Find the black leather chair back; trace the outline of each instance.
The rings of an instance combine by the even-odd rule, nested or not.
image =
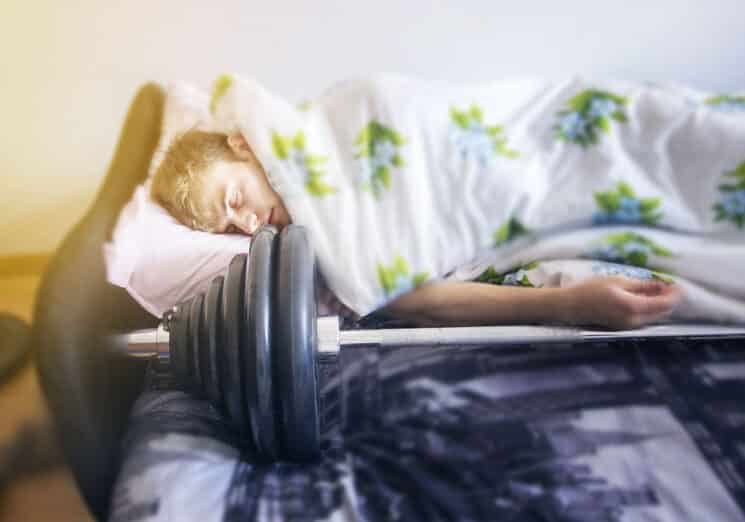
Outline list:
[[[32,341],[36,350],[40,382],[48,403],[62,447],[84,499],[96,519],[106,519],[112,489],[118,470],[121,440],[132,404],[141,390],[145,363],[111,354],[112,333],[157,325],[157,319],[145,312],[123,289],[107,284],[102,247],[109,238],[120,211],[133,194],[134,188],[146,178],[151,158],[158,142],[164,103],[164,93],[158,85],[148,84],[140,89],[131,105],[110,167],[95,201],[87,213],[62,242],[41,281],[34,314]]]

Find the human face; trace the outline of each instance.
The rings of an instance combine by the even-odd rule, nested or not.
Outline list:
[[[262,225],[274,225],[281,228],[290,223],[291,219],[281,199],[268,182],[263,170],[254,158],[249,160],[219,161],[214,163],[205,174],[203,181],[203,202],[212,218],[214,231],[225,233],[241,233],[252,236]]]

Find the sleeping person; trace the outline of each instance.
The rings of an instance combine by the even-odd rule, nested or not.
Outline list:
[[[476,282],[445,282],[423,285],[403,295],[388,305],[386,311],[391,315],[421,324],[467,325],[490,324],[543,323],[591,324],[615,328],[630,328],[661,319],[669,314],[680,298],[679,287],[657,280],[641,280],[619,277],[605,277],[564,288],[535,288],[529,290],[511,286],[499,286]],[[240,133],[227,135],[213,132],[189,131],[175,140],[168,150],[153,179],[152,196],[181,222],[192,228],[209,232],[254,234],[262,225],[273,225],[281,229],[292,220],[280,197],[272,188],[261,165]]]
[[[561,83],[521,79],[467,87],[430,83],[392,75],[343,83],[299,109],[249,79],[232,76],[217,81],[211,109],[219,132],[188,131],[171,145],[152,182],[152,195],[181,222],[200,231],[253,233],[264,223],[281,227],[293,221],[308,228],[323,277],[331,293],[357,317],[378,309],[421,324],[469,324],[562,323],[628,328],[658,321],[680,310],[681,298],[693,289],[696,299],[688,302],[683,318],[745,321],[745,208],[737,206],[745,192],[745,120],[716,110],[716,103],[691,91],[627,84],[599,86],[576,79]],[[586,263],[595,277],[536,281],[536,266],[556,258]]]

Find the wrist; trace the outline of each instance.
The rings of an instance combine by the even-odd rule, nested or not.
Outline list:
[[[557,322],[561,324],[576,324],[579,320],[579,294],[576,287],[564,287],[554,288],[551,296],[552,300],[551,305],[552,312],[548,322]]]
[[[551,288],[510,288],[513,292],[507,298],[509,302],[507,306],[513,316],[511,322],[538,324],[571,324],[577,321],[576,316],[578,293],[573,287],[555,287]],[[507,287],[496,287],[503,289]]]

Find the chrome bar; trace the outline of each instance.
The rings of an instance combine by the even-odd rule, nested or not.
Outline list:
[[[706,324],[668,324],[650,326],[632,330],[593,330],[561,326],[503,326],[469,327],[425,328],[378,330],[341,330],[339,337],[341,346],[378,345],[383,347],[438,345],[478,345],[558,343],[567,343],[589,341],[608,341],[620,339],[666,338],[708,339],[745,337],[745,327],[735,327]]]
[[[562,329],[547,327],[515,326],[492,326],[488,327],[448,327],[377,330],[345,330],[340,332],[340,342],[341,346],[379,345],[384,347],[437,345],[511,344],[518,344],[546,342],[564,342],[581,340],[581,335],[577,329]]]
[[[741,338],[745,343],[745,326],[730,326],[711,324],[679,323],[681,324],[667,324],[653,325],[638,329],[614,331],[592,330],[582,330],[583,339],[590,341],[622,339],[661,338],[679,338],[689,340],[714,339]]]
[[[169,332],[165,330],[162,322],[156,329],[150,329],[140,330],[127,334],[126,339],[126,350],[127,354],[137,357],[152,357],[156,356],[163,357],[169,357]]]
[[[340,329],[338,316],[328,316],[317,318],[317,339],[318,337],[317,350],[320,355],[328,354],[334,355],[338,354],[340,343],[340,337],[341,333]]]
[[[320,317],[317,323],[318,353],[322,355],[337,355],[341,346],[351,347],[375,345],[384,347],[458,345],[507,345],[565,343],[596,341],[610,341],[622,339],[668,338],[702,339],[745,338],[745,327],[704,324],[666,324],[649,326],[632,330],[594,330],[563,326],[512,326],[454,327],[365,330],[340,330],[338,317]],[[169,334],[161,324],[157,329],[140,330],[126,335],[126,353],[140,357],[169,357]]]

